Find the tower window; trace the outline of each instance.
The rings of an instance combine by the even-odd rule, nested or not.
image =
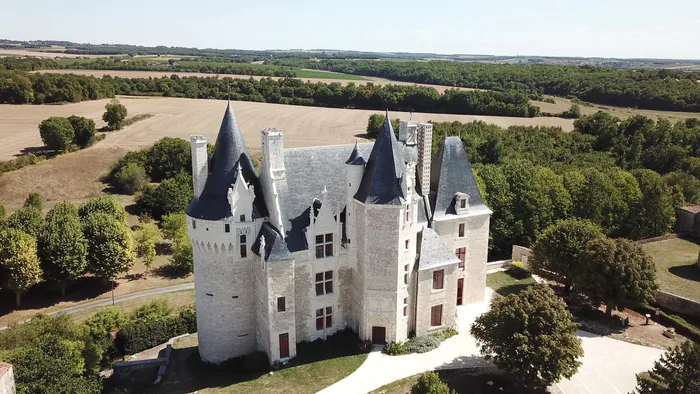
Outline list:
[[[464,247],[460,248],[459,247],[456,251],[456,254],[460,261],[458,268],[463,268],[465,267],[466,253],[466,248]]]
[[[286,311],[286,301],[285,297],[278,297],[277,300],[277,308],[278,312],[282,312]]]
[[[193,218],[192,223],[192,228],[195,229],[196,229],[196,222]]]
[[[458,236],[460,237],[464,237],[465,235],[465,225],[464,223],[460,223],[458,227]]]
[[[242,258],[246,258],[247,256],[247,239],[245,234],[241,235],[240,235],[239,239],[240,249],[240,257]]]
[[[242,215],[240,215],[240,222],[245,222],[246,220],[246,215],[244,214]]]
[[[405,249],[408,250],[409,248],[410,241],[409,240],[405,240]]]
[[[332,327],[332,308],[331,306],[322,308],[316,310],[316,326],[317,330],[327,329]]]
[[[225,233],[230,233],[230,224],[226,223],[225,226]]]
[[[327,234],[319,235],[316,236],[316,258],[333,257],[333,236],[332,232]]]
[[[333,294],[333,271],[326,271],[324,272],[316,273],[315,278],[315,284],[316,292],[317,296],[328,294]]]
[[[445,288],[444,287],[444,270],[437,270],[433,272],[433,289],[437,290]]]
[[[431,310],[431,320],[430,325],[433,327],[441,326],[442,324],[442,303],[441,305],[437,305],[432,307]]]
[[[408,284],[408,274],[404,274],[404,284]]]

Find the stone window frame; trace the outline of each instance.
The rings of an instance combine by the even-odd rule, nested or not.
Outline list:
[[[332,231],[331,233],[319,234],[315,236],[315,247],[316,245],[315,254],[317,259],[323,258],[334,257],[334,237]]]
[[[243,214],[239,216],[239,221],[241,222],[245,222],[246,220],[246,216],[247,215]]]
[[[240,257],[243,258],[247,258],[247,235],[245,234],[240,234],[239,237],[239,241]]]
[[[286,298],[284,297],[278,297],[277,300],[277,312],[286,312]]]
[[[460,261],[458,265],[458,268],[464,269],[465,268],[466,260],[466,247],[461,247],[456,249],[456,255]]]
[[[192,228],[195,229],[196,229],[196,220],[194,219],[192,219]]]
[[[460,238],[464,238],[466,234],[466,224],[463,222],[458,224],[458,237]]]
[[[404,284],[408,284],[408,273],[407,273],[405,274],[404,275]]]
[[[411,240],[407,239],[405,241],[405,250],[409,250],[410,246],[410,241]]]
[[[461,209],[465,209],[468,207],[466,206],[467,200],[465,199],[461,199],[460,202],[460,207]]]
[[[433,328],[440,327],[442,326],[442,322],[443,304],[438,304],[440,305],[435,305],[431,307],[430,323],[430,327]]]
[[[315,274],[315,282],[316,296],[322,296],[330,294],[333,294],[333,281],[334,279],[333,270],[328,270],[330,271],[319,272]]]
[[[333,306],[327,306],[327,307],[316,309],[316,330],[319,331],[326,329],[333,328],[332,314],[333,316]]]
[[[408,301],[408,297],[405,297],[404,299],[403,316],[406,317],[407,315]]]
[[[230,233],[231,227],[230,229],[230,225],[229,223],[225,223],[224,225],[224,229],[225,233]]]
[[[410,221],[410,203],[408,203],[405,208],[405,223],[409,223]]]
[[[432,275],[433,277],[432,290],[444,290],[444,282],[445,272],[444,268],[439,270],[434,270]]]

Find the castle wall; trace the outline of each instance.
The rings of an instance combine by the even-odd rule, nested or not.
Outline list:
[[[457,268],[457,278],[464,278],[463,304],[479,302],[484,300],[486,283],[486,268],[488,249],[489,223],[490,215],[486,213],[478,215],[452,215],[433,222],[433,229],[438,233],[449,249],[456,253],[457,248],[466,247],[466,260],[464,269]],[[458,229],[459,223],[465,223],[465,232],[464,237],[459,237]]]
[[[273,362],[273,354],[271,350],[271,340],[270,317],[271,313],[270,306],[270,298],[268,275],[265,268],[265,264],[262,258],[256,258],[253,262],[254,267],[252,269],[253,275],[255,279],[254,284],[254,308],[256,320],[256,349],[266,353],[270,362]]]
[[[257,259],[250,249],[258,230],[258,223],[233,224],[226,221],[215,221],[195,220],[196,228],[193,228],[192,218],[187,217],[188,234],[193,247],[196,305],[200,355],[204,361],[217,364],[231,358],[250,353],[256,349],[256,325],[255,298],[253,269],[257,264]],[[247,258],[240,258],[239,238],[240,234],[245,234],[247,239]],[[224,227],[227,222],[231,232],[226,233]]]
[[[456,263],[432,269],[422,270],[418,272],[418,281],[417,292],[418,304],[416,310],[416,335],[422,335],[448,328],[452,328],[456,327],[456,306],[458,269]],[[442,305],[442,325],[435,327],[431,327],[431,311],[432,307],[438,305]],[[443,289],[437,290],[433,289],[433,272],[437,270],[444,270],[444,284]]]
[[[280,334],[288,334],[289,342],[289,357],[296,357],[296,344],[298,340],[295,329],[295,264],[293,260],[288,261],[270,262],[267,266],[265,272],[268,279],[267,283],[268,287],[267,310],[269,314],[268,322],[269,326],[268,342],[270,345],[268,348],[268,356],[271,362],[279,361],[281,357],[280,352]],[[285,297],[285,311],[278,311],[277,301],[279,297]]]

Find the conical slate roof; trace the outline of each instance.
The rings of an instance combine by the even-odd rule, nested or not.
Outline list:
[[[345,164],[352,165],[362,165],[366,164],[366,162],[359,152],[358,147],[357,140],[354,147],[354,148]]]
[[[402,204],[404,200],[401,184],[401,180],[406,171],[401,148],[395,136],[387,111],[384,122],[379,132],[367,163],[363,177],[357,193],[354,197],[360,202],[372,204],[390,204],[395,205]]]
[[[219,220],[231,215],[228,199],[228,190],[235,181],[238,173],[237,168],[240,163],[242,175],[249,184],[255,187],[256,196],[253,209],[253,217],[268,216],[258,179],[249,152],[235,118],[233,111],[229,102],[216,140],[214,152],[209,160],[209,174],[203,191],[199,198],[195,198],[191,201],[186,210],[187,215],[194,218],[209,220]]]

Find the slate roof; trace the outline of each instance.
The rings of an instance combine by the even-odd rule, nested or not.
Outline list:
[[[358,147],[358,143],[356,142],[354,148],[345,164],[354,165],[364,165],[367,163],[359,152]]]
[[[431,269],[446,265],[459,263],[460,261],[454,253],[450,251],[440,237],[432,228],[425,227],[419,235],[420,242],[418,246],[419,260],[418,270]]]
[[[304,231],[310,224],[309,211],[315,199],[321,200],[324,186],[327,190],[326,201],[331,211],[338,214],[337,209],[343,210],[347,202],[346,161],[354,149],[352,145],[342,145],[338,146],[328,146],[284,149],[285,175],[285,180],[277,183],[279,201],[287,245],[291,252],[309,249]],[[357,144],[358,154],[366,156],[372,148],[372,143]]]
[[[354,197],[360,202],[372,204],[386,204],[397,205],[405,202],[401,186],[401,180],[406,171],[405,164],[402,153],[402,148],[396,138],[387,111],[384,122],[379,132],[371,153],[358,191]]]
[[[459,137],[447,137],[437,154],[432,161],[431,167],[430,200],[434,218],[456,213],[454,206],[454,195],[458,192],[469,194],[469,206],[470,212],[484,209],[488,210],[484,203],[472,172],[472,168]]]
[[[228,201],[228,190],[235,181],[238,173],[237,168],[240,163],[245,181],[254,186],[256,196],[254,201],[253,214],[254,218],[267,216],[267,209],[265,205],[261,187],[240,129],[237,123],[229,101],[215,144],[214,152],[209,160],[209,174],[203,191],[199,198],[194,198],[186,208],[187,215],[194,218],[209,220],[219,220],[230,216],[230,209]]]
[[[260,248],[261,244],[261,239],[264,235],[265,242],[264,257],[267,262],[284,261],[293,260],[292,255],[287,247],[283,238],[278,232],[269,222],[264,222],[256,240],[250,249],[259,256],[261,256],[261,252]]]

